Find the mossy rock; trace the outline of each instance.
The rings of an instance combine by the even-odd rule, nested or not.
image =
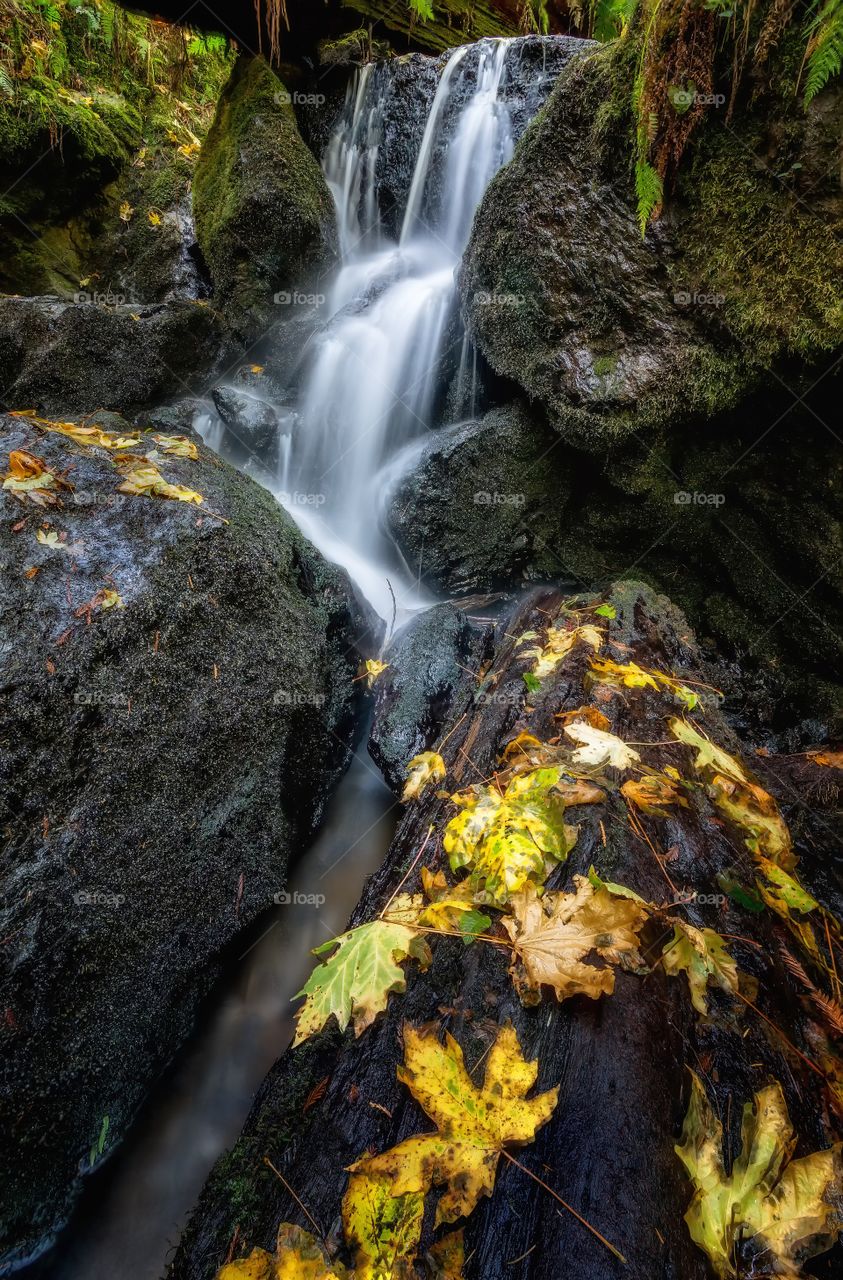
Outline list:
[[[327,269],[336,252],[336,227],[333,201],[317,162],[301,138],[287,91],[263,58],[241,55],[219,102],[215,118],[202,147],[194,182],[194,215],[198,242],[209,267],[218,303],[242,332],[253,334],[265,327],[272,314],[274,296]]]

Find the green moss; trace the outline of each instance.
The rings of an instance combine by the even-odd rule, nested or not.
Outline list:
[[[392,31],[403,35],[416,46],[438,53],[473,40],[514,36],[520,34],[517,20],[507,20],[498,6],[488,0],[433,0],[434,20],[420,21],[414,16],[407,0],[400,0],[396,3],[386,3],[382,0],[343,0],[344,7],[356,11],[365,19],[380,23]]]
[[[196,170],[193,193],[197,239],[207,260],[220,301],[258,327],[276,292],[300,283],[309,269],[320,269],[333,253],[336,233],[333,201],[318,164],[300,136],[288,91],[263,59],[243,55],[237,63],[204,144]]]
[[[843,337],[843,305],[838,286],[843,270],[840,223],[815,188],[801,195],[803,167],[797,157],[803,154],[804,127],[781,131],[779,156],[769,158],[769,129],[756,124],[751,128],[709,130],[696,149],[690,170],[682,176],[677,194],[682,203],[676,239],[680,254],[671,266],[675,282],[684,289],[719,299],[717,317],[748,352],[762,364],[793,355],[812,360],[835,349]]]

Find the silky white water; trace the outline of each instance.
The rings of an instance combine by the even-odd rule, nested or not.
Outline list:
[[[483,41],[477,48],[476,80],[469,92],[462,78],[476,73],[467,60],[468,46],[456,50],[445,66],[428,117],[408,198],[399,243],[388,238],[378,216],[376,170],[383,116],[382,84],[369,66],[361,70],[350,89],[344,113],[327,148],[323,168],[337,207],[341,263],[325,302],[325,324],[313,342],[303,384],[298,427],[282,455],[277,494],[308,536],[329,559],[344,565],[382,618],[391,617],[394,592],[400,614],[431,603],[420,585],[422,566],[407,566],[382,528],[381,514],[400,467],[414,458],[432,428],[436,396],[442,394],[443,366],[452,346],[461,377],[472,363],[456,313],[456,272],[469,235],[474,214],[490,179],[512,155],[511,117],[498,96],[511,41]]]

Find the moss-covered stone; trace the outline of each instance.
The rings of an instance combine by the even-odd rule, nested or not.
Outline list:
[[[518,147],[514,159],[491,184],[477,216],[462,275],[463,304],[472,331],[490,364],[542,404],[555,428],[578,446],[597,449],[639,433],[650,441],[663,431],[734,409],[763,378],[770,362],[819,361],[843,338],[843,314],[835,282],[841,273],[840,202],[829,188],[836,112],[816,106],[817,120],[749,116],[727,126],[715,118],[708,124],[663,218],[641,238],[633,200],[629,43],[612,47],[588,47],[562,73],[552,95]],[[770,149],[778,132],[778,160]]]
[[[302,140],[286,88],[262,58],[241,55],[218,105],[216,116],[202,149],[194,181],[194,214],[198,241],[210,270],[218,301],[242,331],[253,335],[263,329],[272,313],[274,294],[301,285],[308,275],[324,270],[335,254],[336,238],[334,204],[318,164]]]

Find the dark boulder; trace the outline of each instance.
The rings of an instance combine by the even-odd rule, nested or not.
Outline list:
[[[88,412],[98,407],[129,412],[177,395],[199,391],[220,347],[221,327],[216,311],[203,303],[186,301],[134,306],[116,296],[91,294],[72,304],[51,298],[0,298],[0,406],[10,409],[37,408],[47,413]]]
[[[0,562],[4,586],[0,606],[0,768],[4,781],[0,820],[5,839],[0,936],[4,937],[2,1111],[14,1126],[1,1143],[2,1248],[7,1259],[25,1258],[66,1221],[84,1175],[123,1138],[148,1088],[182,1044],[233,940],[268,907],[321,813],[329,788],[346,762],[358,701],[356,642],[370,654],[378,645],[343,573],[318,556],[269,494],[200,445],[198,460],[167,453],[167,442],[143,436],[133,453],[157,451],[155,463],[166,481],[198,491],[203,503],[121,493],[115,451],[85,447],[26,419],[3,417],[2,475],[12,450],[27,450],[68,481],[59,506],[39,507],[0,487]],[[129,432],[129,424],[113,418],[102,426]]]
[[[430,749],[446,721],[457,718],[473,697],[475,685],[471,672],[480,666],[488,632],[481,626],[473,625],[459,609],[450,603],[430,608],[403,629],[387,648],[384,658],[389,668],[378,678],[374,720],[369,740],[369,752],[393,790],[402,791],[407,763],[417,754]]]
[[[561,568],[557,550],[571,485],[557,459],[545,461],[559,442],[558,437],[524,406],[518,404],[490,411],[482,420],[467,422],[435,434],[415,467],[397,485],[388,510],[389,528],[410,563],[420,566],[420,573],[431,586],[455,592],[491,591],[504,586],[513,590],[521,581],[558,576]]]
[[[316,277],[335,260],[336,227],[333,201],[318,164],[300,136],[292,104],[292,96],[263,59],[242,54],[218,103],[216,116],[202,147],[194,177],[193,202],[197,239],[211,276],[217,301],[239,334],[253,338],[264,332],[278,316],[277,307],[293,287],[301,287],[308,276]]]
[[[282,423],[274,407],[256,396],[229,386],[220,386],[213,389],[212,398],[220,417],[228,430],[229,437],[248,454],[262,456],[272,452],[277,445],[278,437],[282,430]]]

